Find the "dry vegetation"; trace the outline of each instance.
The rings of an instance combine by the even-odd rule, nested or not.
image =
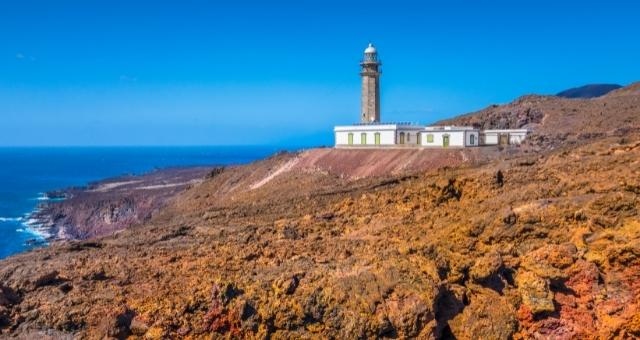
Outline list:
[[[628,338],[640,336],[640,105],[640,95],[628,87],[600,99],[574,100],[534,97],[482,112],[486,119],[498,121],[505,111],[541,113],[534,137],[521,147],[460,154],[460,150],[429,154],[396,149],[378,157],[403,157],[406,167],[388,170],[388,161],[376,163],[365,151],[314,150],[301,154],[283,154],[251,165],[219,171],[186,192],[148,222],[104,238],[62,243],[0,262],[0,326],[5,336],[102,338],[109,337],[157,338],[400,338],[517,339]],[[262,181],[283,166],[288,168],[268,181]],[[371,163],[364,171],[361,161]]]

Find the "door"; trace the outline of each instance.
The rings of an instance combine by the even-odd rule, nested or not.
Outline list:
[[[417,133],[416,136],[416,144],[421,145],[421,133]]]
[[[348,145],[353,145],[353,133],[349,133],[348,136]]]
[[[366,133],[361,133],[361,143],[362,145],[366,145],[367,144],[366,137]]]
[[[374,137],[375,141],[375,145],[380,145],[380,133],[375,133]]]
[[[502,134],[500,134],[499,139],[499,144],[502,145],[508,145],[509,143],[509,135],[506,133]]]
[[[403,132],[402,131],[399,135],[399,144],[405,144],[405,133]]]
[[[443,147],[448,147],[450,142],[449,137],[449,135],[444,135],[443,138]]]

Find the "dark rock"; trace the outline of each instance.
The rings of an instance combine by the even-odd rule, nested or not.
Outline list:
[[[295,240],[299,239],[299,235],[297,230],[294,226],[288,225],[284,227],[283,232],[284,239]]]
[[[323,220],[329,221],[330,220],[334,218],[335,214],[332,212],[326,212],[321,214],[317,217]]]
[[[10,311],[9,309],[5,307],[0,305],[0,329],[7,326],[11,324]]]
[[[508,209],[504,215],[502,219],[503,223],[507,226],[512,226],[516,224],[517,220],[517,215],[513,211],[512,209]]]
[[[20,302],[20,297],[16,294],[14,290],[1,284],[0,285],[0,306],[10,306],[16,304]]]
[[[63,283],[58,287],[60,290],[61,291],[66,294],[66,293],[70,292],[73,288],[72,284],[71,284],[67,282]]]
[[[206,176],[207,179],[212,179],[223,173],[225,169],[225,167],[216,167],[212,169]]]
[[[238,288],[234,283],[227,283],[220,286],[217,284],[215,284],[212,289],[212,299],[220,302],[224,305],[226,305],[233,299],[244,292]]]
[[[144,322],[143,321],[138,319],[139,318],[133,318],[129,326],[129,331],[130,329],[131,334],[138,336],[142,336],[149,330],[149,326]]]
[[[498,170],[495,175],[494,183],[499,187],[502,187],[504,184],[504,176],[501,170]]]
[[[93,281],[100,281],[108,279],[108,277],[103,269],[96,271],[83,276],[83,279]]]
[[[449,179],[446,185],[441,188],[440,196],[436,199],[436,204],[439,205],[453,199],[460,200],[462,194],[462,190],[456,184],[456,179]]]
[[[241,323],[241,326],[244,331],[257,332],[259,328],[259,324],[258,322],[259,316],[256,309],[253,301],[244,300],[240,304],[238,311],[238,316]]]
[[[104,337],[108,337],[120,339],[124,339],[128,337],[131,333],[130,328],[131,323],[135,316],[134,312],[125,307],[124,307],[117,310],[113,313],[104,317],[103,321],[100,325],[100,330]]]
[[[305,317],[308,321],[313,322],[318,322],[322,320],[325,312],[326,306],[322,301],[322,294],[321,290],[316,290],[308,297],[304,306],[304,311]]]
[[[50,285],[54,285],[60,282],[59,273],[59,272],[54,270],[54,271],[49,272],[38,277],[35,279],[34,284],[35,288],[43,287],[46,286]]]
[[[0,329],[11,324],[11,311],[9,307],[20,302],[20,297],[10,288],[0,284]]]
[[[298,286],[299,282],[299,277],[296,275],[290,277],[286,277],[276,280],[273,285],[275,290],[279,293],[283,293],[289,295],[293,294]]]

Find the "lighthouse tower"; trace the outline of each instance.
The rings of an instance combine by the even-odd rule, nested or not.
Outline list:
[[[380,80],[379,80],[381,72],[379,68],[381,64],[378,59],[376,48],[370,43],[364,52],[364,59],[360,62],[361,70],[360,74],[362,78],[361,111],[361,123],[376,123],[380,122]]]

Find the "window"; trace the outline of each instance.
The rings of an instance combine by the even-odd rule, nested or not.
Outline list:
[[[379,132],[376,132],[374,135],[374,139],[375,145],[380,145],[380,138],[381,136]]]
[[[411,134],[409,133],[407,133],[406,136],[406,141],[407,143],[410,142],[410,138]]]
[[[366,145],[367,144],[366,137],[366,133],[361,133],[361,143],[362,145]]]
[[[348,145],[353,145],[353,133],[348,133]]]
[[[434,135],[432,134],[427,134],[427,143],[433,143],[434,141]]]
[[[476,135],[472,134],[470,136],[470,145],[475,145],[475,136]]]

